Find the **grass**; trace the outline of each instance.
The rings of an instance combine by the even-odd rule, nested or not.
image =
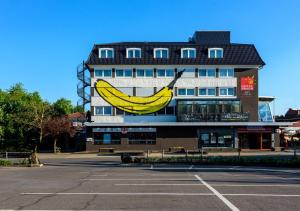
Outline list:
[[[0,159],[0,166],[14,166],[25,167],[30,165],[28,159],[19,160],[16,162],[14,162],[10,160],[6,160]]]
[[[185,157],[167,157],[163,158],[155,157],[150,157],[144,161],[150,163],[170,163],[168,164],[174,163],[178,163],[201,164],[224,165],[232,165],[253,166],[265,166],[296,167],[300,167],[300,160],[298,157],[294,158],[293,156],[241,156],[240,158],[237,156],[205,156],[202,158],[199,156],[189,156]]]

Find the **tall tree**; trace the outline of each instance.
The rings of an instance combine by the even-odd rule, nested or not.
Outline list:
[[[58,99],[55,103],[54,101],[53,106],[54,115],[56,116],[60,116],[69,114],[73,112],[73,106],[70,100],[68,100],[64,98],[62,98]]]
[[[57,116],[48,120],[45,124],[45,136],[49,136],[53,138],[53,143],[54,153],[58,152],[57,151],[57,141],[58,141],[60,136],[65,135],[72,137],[74,136],[76,132],[70,121],[69,121],[67,117],[63,116],[57,117]]]

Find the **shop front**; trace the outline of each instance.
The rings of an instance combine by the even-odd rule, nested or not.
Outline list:
[[[241,149],[266,150],[270,150],[275,147],[274,146],[274,137],[273,130],[272,128],[260,127],[246,127],[242,128],[238,128],[237,131],[239,142]]]

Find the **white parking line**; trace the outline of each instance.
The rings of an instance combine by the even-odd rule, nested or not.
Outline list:
[[[92,175],[90,176],[94,176],[105,177],[109,175],[105,174],[101,174],[103,175],[99,174],[97,175]]]
[[[300,171],[298,170],[286,170],[276,169],[258,168],[252,168],[234,167],[227,167],[229,168],[221,167],[194,167],[191,169],[189,168],[191,167],[159,167],[151,166],[151,169],[163,170],[227,170],[244,171],[258,171],[275,172],[280,172],[294,174],[300,174]]]
[[[215,189],[207,183],[200,177],[197,175],[194,176],[204,185],[209,189],[221,200],[232,210],[234,211],[238,211],[240,210],[227,199]]]
[[[89,192],[57,192],[59,193],[51,192],[25,192],[19,194],[24,195],[113,195],[111,196],[117,195],[115,196],[122,195],[140,195],[151,196],[155,195],[164,196],[215,196],[215,194],[213,193],[132,193],[128,192],[120,193],[111,193],[97,192],[93,193]],[[265,197],[300,197],[300,195],[296,194],[247,194],[242,194],[228,193],[224,193],[223,196],[247,196],[258,197],[256,196]]]
[[[151,179],[147,178],[106,178],[108,179],[104,178],[94,179],[94,178],[92,179],[80,179],[82,180],[99,181],[123,181],[121,180],[130,181],[196,181],[198,180],[190,179],[182,179],[180,178],[176,179],[172,179],[156,178]]]
[[[267,197],[300,197],[300,195],[296,194],[233,194],[227,193],[229,194],[223,194],[221,195],[232,196],[252,196]]]
[[[156,195],[163,196],[161,195],[170,196],[212,196],[215,194],[209,193],[129,193],[131,192],[123,193],[104,193],[98,192],[94,193],[88,192],[89,193],[81,192],[57,192],[59,193],[51,192],[41,192],[37,193],[25,192],[26,193],[21,193],[21,195],[142,195],[151,196]]]
[[[170,184],[165,183],[157,184],[152,184],[146,183],[144,184],[140,183],[137,183],[133,184],[113,184],[116,186],[202,186],[204,185],[199,183],[189,184],[184,184],[186,183],[179,184],[181,183],[174,184],[168,183]]]
[[[291,185],[283,184],[212,184],[210,183],[211,186],[216,187],[285,187],[300,188],[300,185],[298,184],[289,184]],[[201,186],[205,184],[195,183],[197,184],[193,183],[131,183],[133,184],[127,183],[118,183],[113,185],[118,186]]]

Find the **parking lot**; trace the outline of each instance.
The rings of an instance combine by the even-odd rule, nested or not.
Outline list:
[[[176,165],[153,165],[139,166],[123,165],[119,163],[119,158],[83,158],[79,159],[45,159],[46,166],[39,168],[28,168],[0,167],[0,209],[52,209],[74,209],[89,210],[94,209],[115,210],[130,209],[143,210],[147,209],[154,210],[281,210],[300,210],[300,170],[294,169],[243,167]]]

